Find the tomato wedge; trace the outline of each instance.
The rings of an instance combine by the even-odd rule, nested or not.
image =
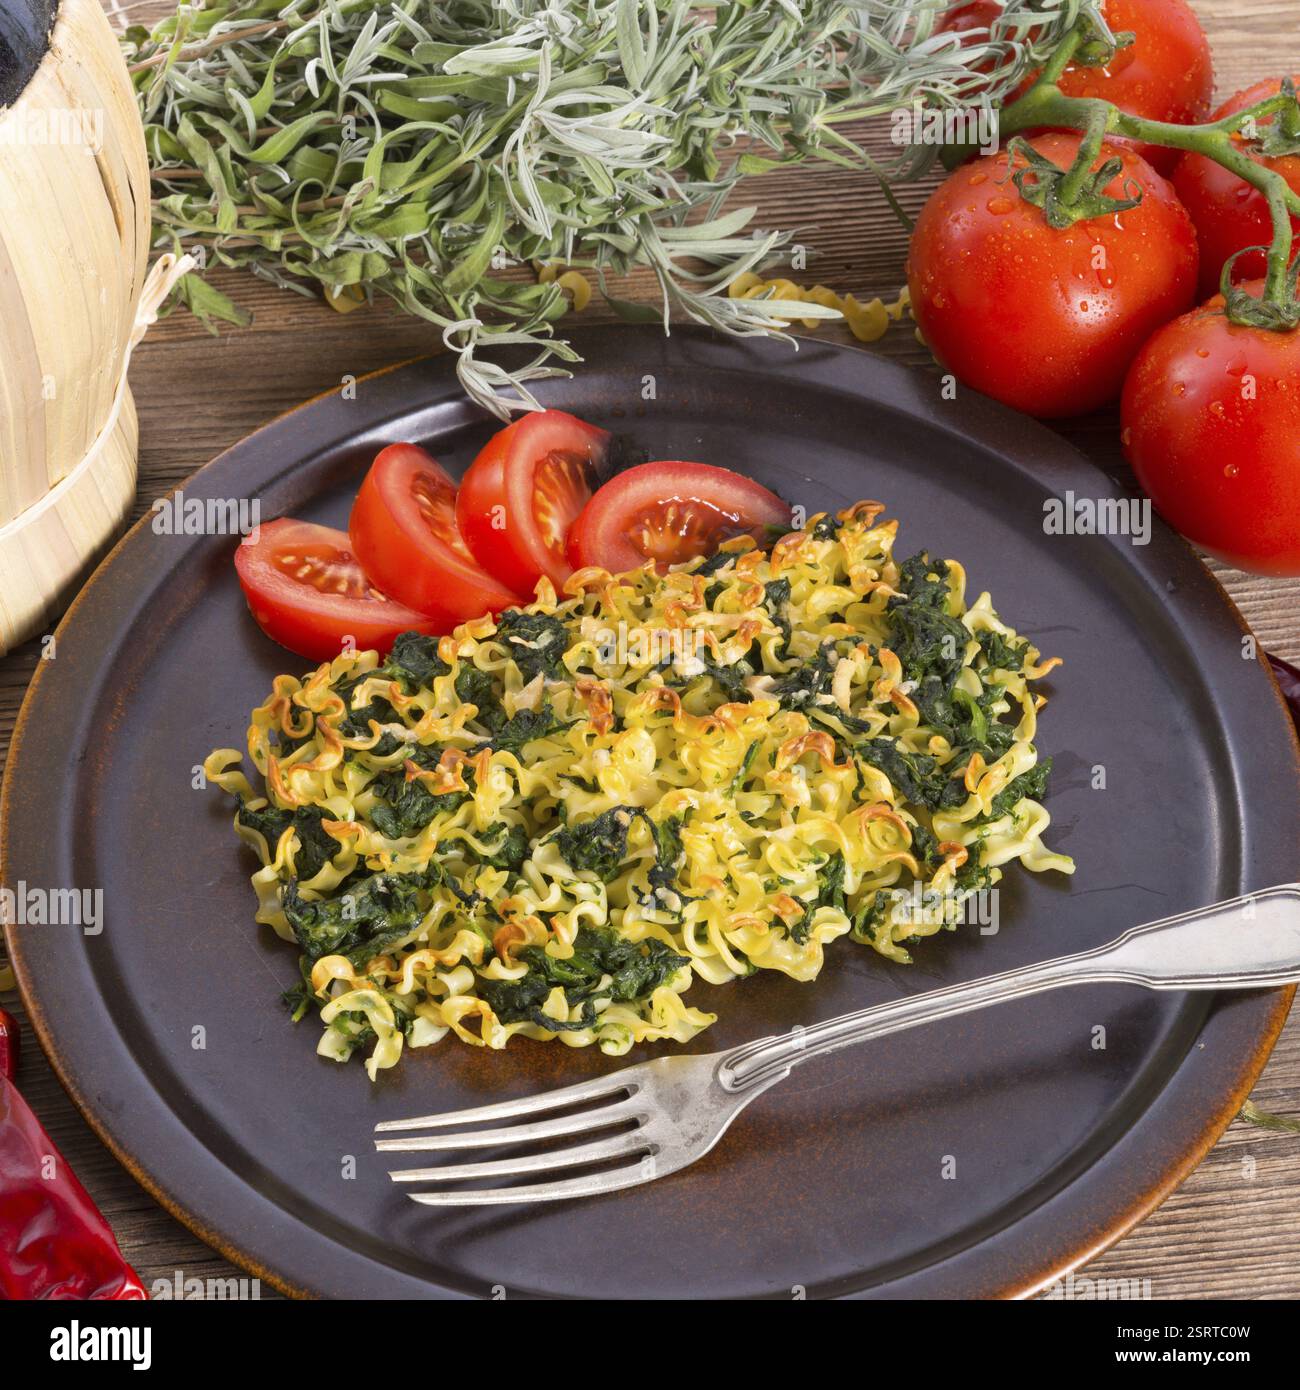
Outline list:
[[[558,592],[574,569],[566,554],[566,540],[571,527],[591,495],[592,467],[603,461],[610,443],[610,433],[559,410],[548,410],[527,414],[497,433],[480,452],[462,480],[455,513],[461,533],[479,563],[520,594],[531,597],[538,579],[546,574]]]
[[[235,551],[235,568],[252,615],[266,636],[297,654],[316,662],[328,661],[349,645],[358,650],[377,649],[385,655],[397,635],[410,629],[432,634],[439,629],[428,617],[386,597],[372,585],[352,552],[346,532],[287,517],[260,525]]]
[[[353,548],[363,568],[382,590],[435,620],[434,631],[449,632],[460,623],[517,604],[523,591],[514,591],[480,566],[466,545],[455,520],[456,486],[447,473],[424,449],[412,444],[393,444],[380,451],[361,486],[350,517],[349,532]]]
[[[774,494],[752,480],[725,468],[691,462],[655,461],[633,467],[608,480],[587,503],[570,532],[569,554],[574,567],[596,566],[615,574],[637,569],[653,559],[659,569],[713,552],[724,540],[749,533],[762,543],[766,528],[790,529],[792,509]]]

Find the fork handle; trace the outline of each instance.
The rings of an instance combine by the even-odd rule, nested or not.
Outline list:
[[[739,1047],[721,1056],[716,1076],[726,1091],[737,1092],[774,1083],[801,1061],[916,1026],[1065,985],[1102,982],[1129,983],[1160,990],[1211,990],[1262,988],[1300,982],[1300,884],[1281,885],[1134,928],[1112,942],[1095,949],[883,1004]]]

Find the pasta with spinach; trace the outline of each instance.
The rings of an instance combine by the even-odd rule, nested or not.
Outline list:
[[[206,774],[236,798],[235,831],[258,852],[256,919],[299,947],[303,983],[288,996],[297,1018],[315,1005],[325,1029],[318,1051],[340,1061],[365,1048],[370,1075],[450,1033],[466,1043],[501,1048],[516,1034],[621,1054],[637,1042],[688,1040],[715,1019],[686,998],[697,978],[715,986],[768,969],[808,982],[822,970],[826,947],[847,936],[900,963],[921,938],[958,924],[967,898],[999,881],[1004,864],[1072,873],[1073,862],[1042,843],[1050,817],[1041,803],[1051,762],[1036,755],[1037,681],[1056,665],[998,618],[986,593],[967,605],[962,566],[921,552],[900,563],[892,558],[897,526],[868,502],[779,538],[766,552],[746,537],[666,573],[578,571],[559,597],[544,579],[533,604],[469,623],[442,639],[403,634],[384,661],[373,651],[346,652],[301,678],[282,674],[252,717],[247,747],[262,788],[254,791],[233,748],[210,754]]]

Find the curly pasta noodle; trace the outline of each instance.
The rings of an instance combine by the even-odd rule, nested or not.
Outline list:
[[[1044,846],[1046,771],[1033,744],[1042,698],[1031,687],[1056,665],[999,620],[986,593],[967,606],[963,568],[922,553],[901,564],[892,557],[897,525],[866,502],[758,549],[747,537],[660,576],[652,566],[616,578],[593,568],[573,574],[560,598],[543,579],[533,605],[469,623],[441,640],[405,634],[382,663],[375,651],[346,652],[299,679],[284,674],[252,715],[247,750],[264,790],[254,791],[231,748],[210,754],[206,774],[239,801],[234,828],[258,853],[256,918],[302,949],[303,983],[290,999],[298,1017],[314,1003],[325,1029],[318,1051],[337,1060],[367,1048],[370,1074],[451,1033],[468,1044],[501,1048],[516,1034],[621,1054],[637,1042],[689,1040],[715,1018],[684,999],[697,977],[715,986],[765,969],[812,981],[830,944],[847,935],[900,963],[919,939],[958,923],[968,896],[997,883],[1007,862],[1070,873],[1074,863]]]

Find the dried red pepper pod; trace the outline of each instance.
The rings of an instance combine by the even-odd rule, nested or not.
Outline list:
[[[1289,708],[1298,733],[1300,733],[1300,669],[1285,660],[1268,654],[1268,659],[1281,692]]]
[[[6,1010],[0,1009],[0,1077],[16,1082],[17,1071],[20,1053],[20,1031],[16,1020]]]
[[[56,1299],[141,1300],[148,1297],[138,1277],[123,1258],[110,1227],[17,1090],[12,1079],[17,1067],[18,1031],[14,1018],[0,1009],[0,1299]]]

